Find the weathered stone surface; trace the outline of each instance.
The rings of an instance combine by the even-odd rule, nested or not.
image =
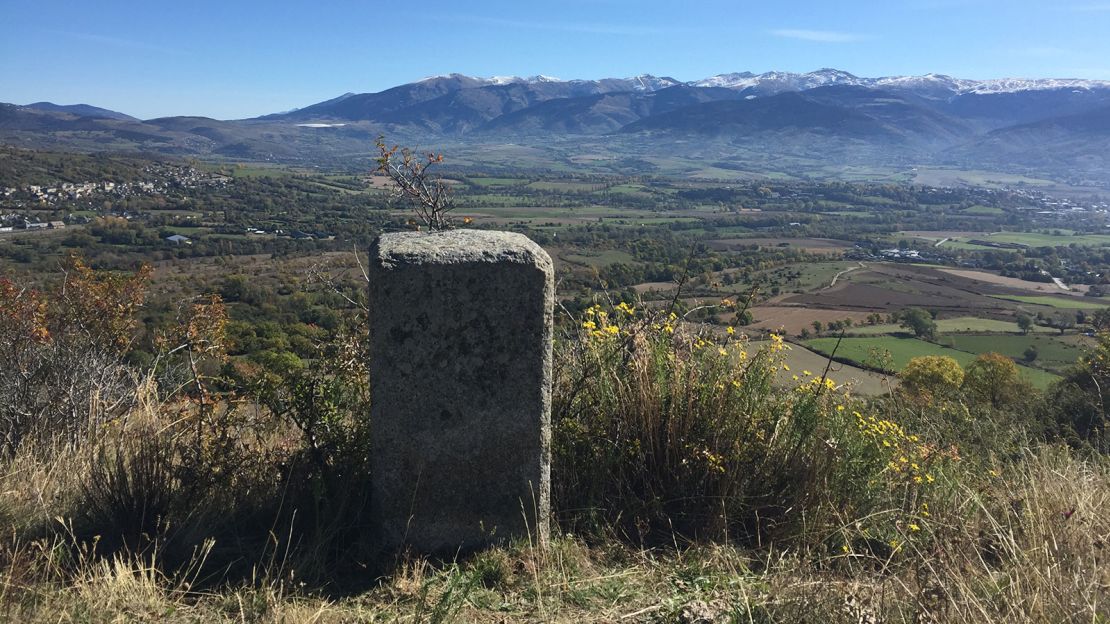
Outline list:
[[[370,248],[370,282],[372,510],[374,523],[385,548],[411,547],[424,553],[470,549],[529,534],[543,541],[547,540],[549,507],[551,351],[554,284],[551,258],[539,246],[521,234],[457,229],[449,232],[385,234]]]

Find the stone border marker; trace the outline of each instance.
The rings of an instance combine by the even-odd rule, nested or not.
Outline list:
[[[478,548],[512,538],[530,536],[545,544],[548,538],[550,451],[550,399],[552,372],[553,264],[545,251],[522,234],[473,230],[384,234],[370,247],[370,338],[372,519],[384,549],[410,547],[419,552],[449,552]]]

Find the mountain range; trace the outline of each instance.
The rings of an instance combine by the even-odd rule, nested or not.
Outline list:
[[[201,117],[173,117],[145,120],[87,105],[60,106],[44,102],[27,105],[0,104],[0,142],[18,145],[93,150],[132,150],[241,159],[307,163],[332,162],[346,154],[365,152],[379,134],[419,144],[508,143],[541,146],[589,141],[618,155],[645,156],[657,151],[670,153],[694,139],[721,156],[756,152],[770,159],[807,153],[818,162],[881,166],[910,163],[982,167],[1041,174],[1076,181],[1110,184],[1110,81],[1066,79],[965,80],[942,75],[866,78],[830,68],[808,73],[729,73],[689,82],[649,75],[595,80],[562,80],[545,76],[479,78],[457,74],[435,76],[375,93],[349,93],[295,110],[248,119],[222,121]]]

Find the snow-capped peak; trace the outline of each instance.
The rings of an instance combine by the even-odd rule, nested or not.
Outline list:
[[[971,81],[961,81],[968,83],[965,92],[982,94],[989,93],[1002,93],[1022,91],[1063,89],[1084,90],[1110,88],[1110,81],[1077,79],[992,79],[994,80]]]
[[[757,75],[750,72],[721,74],[688,83],[692,86],[709,87],[724,87],[738,90],[755,89],[766,92],[799,91],[827,85],[846,85],[876,88],[925,90],[941,95],[1000,93],[1068,88],[1077,90],[1110,89],[1110,81],[1069,79],[1008,79],[976,80],[960,79],[945,75],[932,73],[921,76],[893,76],[874,78],[862,78],[841,70],[822,69],[808,73],[797,73],[772,71]]]
[[[933,73],[917,76],[892,76],[873,78],[859,77],[841,70],[825,68],[807,73],[774,71],[757,74],[751,72],[725,73],[685,83],[670,78],[644,74],[622,79],[575,80],[568,81],[541,74],[527,77],[511,76],[473,77],[457,73],[426,77],[420,81],[451,80],[459,82],[461,88],[518,84],[571,83],[575,84],[608,83],[610,89],[614,87],[644,92],[651,92],[682,84],[697,87],[719,87],[742,91],[751,90],[763,95],[792,91],[802,91],[824,86],[852,86],[896,90],[910,90],[925,97],[944,98],[965,94],[989,94],[1058,89],[1086,90],[1095,89],[1110,89],[1110,81],[1073,79],[1011,79],[969,80]]]
[[[672,78],[666,77],[659,77],[649,74],[641,74],[625,79],[627,82],[631,83],[634,90],[639,91],[649,92],[658,90],[681,84],[680,82]]]

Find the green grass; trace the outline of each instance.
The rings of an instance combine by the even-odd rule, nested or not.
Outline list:
[[[626,252],[615,250],[603,250],[596,251],[562,254],[560,257],[565,260],[572,263],[596,267],[601,267],[616,263],[635,263],[635,258]]]
[[[1033,247],[1054,246],[1067,246],[1073,244],[1084,246],[1110,246],[1110,236],[1093,234],[1073,234],[1063,230],[1061,235],[1034,233],[1019,233],[1007,232],[994,234],[987,240],[1029,245]]]
[[[890,352],[892,372],[900,370],[913,358],[922,356],[945,355],[957,359],[961,365],[967,365],[974,359],[974,355],[958,351],[915,338],[887,336],[874,337],[844,338],[836,352],[836,357],[877,368],[878,364],[871,357],[870,350],[875,349]],[[837,337],[823,337],[806,341],[806,346],[820,353],[827,355],[836,347]]]
[[[944,319],[936,321],[938,330],[941,333],[971,332],[994,333],[1011,333],[1015,334],[1022,333],[1016,322],[994,319],[985,319],[973,317],[960,317],[952,319]],[[1048,328],[1037,327],[1030,331],[1043,332],[1050,332]]]
[[[958,361],[960,365],[966,367],[974,361],[976,354],[939,345],[914,338],[904,337],[883,336],[869,337],[844,338],[836,352],[836,357],[867,367],[876,367],[880,365],[872,355],[872,349],[890,354],[890,373],[899,371],[913,358],[925,356],[948,356]],[[1019,368],[1029,381],[1039,388],[1044,388],[1058,379],[1056,375],[1019,364]],[[831,353],[837,342],[837,338],[826,337],[813,339],[805,342],[806,346],[819,353],[827,355]]]
[[[909,331],[897,324],[883,324],[869,325],[855,325],[845,330],[846,335],[857,336],[876,336],[890,334],[904,333]]]
[[[1083,353],[1083,349],[1050,336],[953,335],[940,338],[941,342],[959,350],[974,353],[996,352],[1020,361],[1029,347],[1036,347],[1038,356],[1031,366],[1056,371],[1061,371],[1073,365]]]
[[[993,319],[985,319],[973,317],[961,317],[952,319],[944,319],[936,321],[938,333],[944,334],[955,333],[984,333],[1017,334],[1022,333],[1016,322]],[[848,335],[877,335],[901,333],[907,332],[906,329],[896,324],[871,325],[855,326],[847,330]],[[1035,327],[1030,331],[1036,333],[1051,333],[1053,329],[1042,327]]]
[[[479,206],[467,206],[466,210],[471,213],[498,218],[531,219],[586,219],[595,220],[599,218],[610,219],[628,219],[637,223],[644,222],[666,222],[695,220],[690,218],[660,217],[657,213],[603,206],[578,206],[574,207],[532,206],[519,203],[521,199],[505,196],[483,195],[477,196],[495,205]]]
[[[1060,309],[1096,310],[1108,307],[1108,303],[1102,303],[1088,300],[1087,298],[1074,297],[1070,298],[1050,296],[1020,295],[988,295],[993,298],[1029,304],[1042,305]]]
[[[764,283],[762,290],[764,294],[769,294],[771,285],[779,285],[783,292],[788,292],[796,290],[809,291],[822,288],[828,285],[836,274],[851,268],[860,266],[856,261],[831,261],[827,262],[799,263],[760,272],[754,275]],[[849,272],[842,275],[841,280],[853,274]],[[797,277],[793,277],[793,273],[801,273]]]
[[[519,178],[498,177],[471,177],[466,180],[476,186],[487,187],[514,186],[523,184],[527,181]]]
[[[538,181],[530,184],[526,187],[532,189],[550,191],[575,192],[586,192],[591,190],[598,185],[578,182],[546,181]]]
[[[995,216],[1004,214],[1004,212],[1001,208],[978,205],[974,205],[962,211],[963,214],[989,216]]]
[[[642,195],[648,193],[648,189],[642,185],[636,184],[619,184],[606,189],[602,192],[608,193],[623,194]]]
[[[784,360],[790,370],[778,370],[776,384],[783,387],[796,387],[798,383],[793,380],[793,376],[805,377],[804,372],[808,371],[819,376],[823,373],[828,362],[827,356],[812,351],[799,344],[794,344],[789,351],[785,351]],[[854,393],[864,395],[877,395],[890,391],[890,383],[886,381],[885,375],[842,363],[833,363],[828,376],[839,384],[850,383]],[[770,341],[751,341],[747,350],[751,354],[768,345]]]
[[[1066,230],[1060,230],[1061,235],[1037,233],[1011,232],[999,232],[974,238],[988,242],[1007,243],[1026,245],[1030,247],[1057,247],[1074,245],[1099,247],[1110,246],[1110,236],[1097,234],[1075,234]],[[959,241],[965,248],[974,249],[982,249],[991,248],[988,246],[977,245],[966,241]]]
[[[865,218],[873,216],[873,212],[861,211],[832,211],[823,213],[821,214],[849,217]]]
[[[168,226],[164,226],[159,229],[163,229],[177,233],[175,234],[191,235],[210,231],[210,228],[205,228],[198,226],[189,226],[172,225]]]
[[[236,178],[278,177],[282,177],[292,174],[289,170],[284,168],[253,165],[235,166],[231,172],[232,176]]]
[[[481,203],[497,206],[518,206],[528,202],[529,200],[520,197],[509,195],[478,194],[468,195],[460,196],[460,204],[467,206],[474,206],[480,202]]]

